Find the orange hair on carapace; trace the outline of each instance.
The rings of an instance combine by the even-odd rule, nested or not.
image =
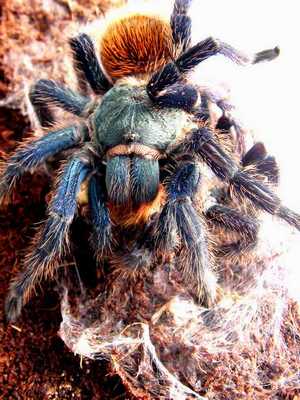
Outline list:
[[[130,75],[134,75],[152,72],[168,62],[174,55],[174,47],[172,37],[171,25],[158,17],[142,15],[132,15],[120,19],[111,23],[106,30],[100,41],[100,55],[103,66],[110,77],[114,80]]]

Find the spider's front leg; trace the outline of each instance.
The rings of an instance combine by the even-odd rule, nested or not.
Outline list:
[[[48,218],[41,230],[34,239],[31,251],[25,261],[26,269],[18,275],[16,279],[11,283],[9,292],[6,302],[6,315],[9,320],[15,320],[19,315],[23,306],[28,302],[37,285],[43,280],[53,276],[62,258],[69,250],[69,233],[71,224],[77,212],[77,197],[80,191],[81,184],[85,181],[92,172],[91,163],[84,157],[77,155],[70,160],[65,167],[61,176],[58,181],[58,186],[48,209]],[[100,190],[97,186],[96,178],[92,176],[89,182],[90,187],[89,194],[92,221],[95,227],[93,235],[97,252],[101,254],[104,248],[108,243],[110,235],[110,220]]]
[[[89,181],[89,188],[88,192],[89,196],[89,204],[90,208],[91,220],[93,226],[93,230],[91,236],[91,243],[95,252],[96,258],[100,259],[106,250],[110,249],[112,238],[112,234],[111,230],[112,226],[110,218],[109,211],[106,205],[106,200],[102,186],[103,186],[98,176],[96,175],[92,175]]]
[[[186,140],[176,148],[174,152],[180,152],[188,151],[199,156],[212,170],[219,179],[228,182],[232,191],[241,197],[245,197],[249,200],[258,208],[278,217],[283,219],[300,231],[300,216],[282,205],[279,197],[263,182],[255,177],[256,168],[251,173],[251,169],[241,169],[222,148],[215,138],[210,130],[206,128],[201,128],[193,131],[188,135]]]
[[[196,164],[190,161],[178,167],[171,177],[167,188],[168,198],[159,218],[157,226],[156,239],[156,243],[160,252],[167,254],[174,251],[177,244],[177,236],[181,242],[183,247],[180,256],[179,262],[182,268],[186,282],[193,287],[196,287],[198,298],[204,305],[209,306],[214,303],[216,295],[216,278],[212,269],[212,261],[209,254],[205,223],[195,208],[193,201],[198,189],[200,182],[200,171]]]
[[[98,60],[92,40],[87,34],[82,34],[70,40],[70,46],[73,52],[73,58],[75,70],[79,79],[79,86],[81,94],[77,93],[65,86],[53,81],[45,79],[40,80],[32,86],[29,95],[30,100],[35,110],[35,112],[40,122],[41,126],[46,127],[52,126],[55,121],[52,109],[53,105],[59,107],[66,111],[76,115],[82,117],[90,113],[93,106],[92,100],[88,95],[87,82],[95,94],[103,94],[109,90],[112,86],[104,74]]]
[[[27,172],[32,172],[48,159],[63,151],[79,145],[89,138],[87,127],[83,126],[72,126],[48,133],[38,140],[28,143],[22,144],[12,156],[8,159],[6,164],[1,169],[3,168],[3,172],[0,178],[0,201],[11,193],[19,179]]]

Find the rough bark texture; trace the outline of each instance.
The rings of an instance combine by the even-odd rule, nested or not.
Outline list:
[[[91,320],[95,321],[95,310],[101,311],[94,333],[93,351],[103,342],[112,343],[116,338],[138,340],[138,345],[113,346],[98,355],[107,361],[99,361],[93,352],[89,354],[98,360],[81,359],[69,351],[57,333],[61,322],[60,302],[54,285],[44,287],[46,294],[39,293],[24,310],[17,326],[5,324],[3,304],[10,279],[20,270],[20,264],[34,231],[33,224],[44,219],[46,199],[50,188],[50,177],[42,169],[38,174],[24,176],[11,203],[2,208],[0,215],[0,330],[1,334],[0,355],[0,397],[4,399],[81,399],[166,399],[194,397],[175,397],[183,388],[174,386],[171,396],[172,378],[167,372],[173,373],[184,385],[208,399],[260,399],[300,399],[299,380],[300,318],[298,305],[286,298],[283,303],[284,309],[279,329],[282,346],[274,342],[276,335],[266,338],[269,320],[274,315],[272,303],[276,297],[276,287],[266,291],[258,302],[257,318],[245,325],[248,332],[234,331],[239,324],[227,327],[234,321],[226,303],[209,315],[202,309],[194,308],[192,298],[183,290],[179,272],[172,266],[169,270],[163,265],[158,265],[155,272],[145,270],[131,278],[122,272],[114,274],[108,283],[101,277],[98,289],[104,287],[111,291],[103,303],[93,302]],[[42,76],[64,82],[69,80],[70,69],[65,57],[68,52],[67,38],[78,26],[99,17],[111,6],[122,2],[103,0],[30,0],[4,0],[1,5],[0,62],[0,157],[6,158],[20,140],[30,136],[35,123],[28,111],[26,92],[30,84]],[[253,271],[253,259],[241,265],[237,260],[220,267],[220,279],[226,288],[243,288],[227,295],[230,303],[246,295],[247,281],[253,282],[254,273],[261,274],[267,262],[258,257]],[[89,316],[80,315],[62,325],[60,333],[70,348],[75,351],[78,347],[75,329],[66,337],[74,321],[82,333]],[[78,257],[84,260],[85,268],[95,268],[90,255],[81,250]],[[207,341],[213,334],[211,329],[220,320],[219,332],[214,343]],[[156,354],[168,370],[164,370],[154,359],[151,344],[155,345]],[[117,325],[120,319],[129,327],[118,336]],[[82,232],[82,226],[74,226],[74,237],[76,243],[76,232]],[[71,312],[65,304],[65,319]],[[183,308],[183,315],[178,314],[177,306]],[[241,309],[252,306],[240,302]],[[177,300],[169,302],[176,294]],[[217,351],[208,346],[214,344]],[[151,332],[148,339],[147,328]],[[224,342],[224,352],[220,347]]]

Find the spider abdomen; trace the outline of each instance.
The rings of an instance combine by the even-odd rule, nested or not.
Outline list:
[[[169,23],[156,16],[152,16],[135,14],[121,18],[111,23],[106,30],[100,43],[100,55],[103,66],[110,77],[114,80],[116,80],[125,76],[151,72],[167,63],[175,54],[175,50],[172,38],[172,32]]]

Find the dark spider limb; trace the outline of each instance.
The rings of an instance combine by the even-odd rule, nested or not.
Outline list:
[[[74,66],[78,74],[80,89],[86,94],[86,87],[84,83],[86,80],[95,94],[103,94],[109,90],[112,86],[112,85],[107,78],[103,72],[97,57],[94,45],[91,39],[88,35],[83,33],[75,37],[70,40],[70,45],[73,52],[73,56]]]
[[[211,90],[206,87],[201,87],[201,85],[198,89],[198,94],[200,91],[201,102],[200,106],[193,110],[194,117],[198,120],[205,122],[209,120],[211,116],[210,117],[209,103],[213,103],[217,105],[221,110],[224,118],[227,111],[232,110],[234,107],[221,96],[219,92]],[[226,118],[230,125],[228,129],[233,125],[229,117],[226,114]],[[221,127],[218,129],[222,129]]]
[[[209,129],[205,128],[201,128],[196,130],[192,131],[186,142],[184,142],[173,151],[175,155],[179,149],[182,151],[186,150],[192,152],[200,157],[212,170],[218,178],[229,183],[231,188],[236,194],[247,198],[257,207],[271,214],[283,219],[298,230],[300,230],[300,216],[285,207],[281,206],[280,198],[265,184],[256,178],[248,171],[241,170],[238,166],[221,147],[214,138]]]
[[[36,287],[42,280],[47,278],[52,275],[59,262],[64,256],[69,245],[68,235],[70,227],[77,210],[77,195],[80,190],[80,186],[90,172],[89,166],[78,157],[74,157],[66,166],[61,177],[58,182],[58,187],[48,209],[48,218],[44,225],[42,230],[34,240],[34,246],[26,261],[26,269],[18,275],[16,279],[11,283],[5,307],[8,320],[13,321],[19,316],[22,308],[29,300]]]
[[[225,206],[218,205],[214,205],[205,212],[205,216],[210,223],[238,233],[241,239],[236,242],[220,246],[215,252],[218,257],[228,256],[242,253],[240,252],[248,251],[254,248],[257,242],[257,237],[259,225],[255,218],[245,215],[240,212]]]
[[[277,185],[279,181],[279,168],[275,158],[273,156],[269,156],[264,145],[259,142],[252,146],[244,156],[241,161],[241,165],[245,168],[251,166],[251,173],[258,177],[262,177],[264,180],[267,179],[267,181],[273,185]],[[219,193],[218,196],[221,196],[218,201],[222,203],[222,204],[230,202],[230,192],[224,186]],[[226,127],[226,116],[225,121],[220,123],[220,119],[218,122],[217,126]],[[223,120],[223,116],[219,118]],[[243,244],[241,241],[241,247]]]
[[[218,120],[216,125],[215,129],[220,130],[227,132],[229,132],[232,126],[233,126],[232,121],[228,117],[223,114]]]
[[[96,175],[92,175],[89,182],[89,200],[91,219],[93,226],[93,231],[91,235],[91,243],[95,251],[97,259],[101,258],[105,250],[109,249],[111,244],[111,229],[112,227],[108,207],[107,209],[104,193],[101,185]]]
[[[189,47],[191,40],[191,18],[187,14],[189,8],[192,0],[175,0],[170,22],[173,36],[173,40],[176,45],[180,46],[182,51],[185,51]]]
[[[41,164],[46,161],[49,157],[53,156],[64,150],[77,146],[88,138],[88,134],[86,128],[83,126],[71,126],[60,130],[51,132],[40,139],[33,142],[22,145],[8,161],[7,166],[2,175],[0,181],[0,201],[12,191],[16,183],[22,175],[29,171],[32,172]]]
[[[170,62],[161,69],[153,74],[147,85],[147,92],[150,98],[155,102],[159,101],[161,105],[168,107],[173,107],[174,100],[173,99],[170,105],[170,97],[165,97],[164,101],[160,96],[166,96],[166,93],[160,93],[174,84],[173,93],[173,97],[178,99],[178,108],[182,108],[179,101],[180,95],[184,93],[182,80],[183,76],[198,65],[198,64],[212,56],[220,54],[230,59],[234,62],[241,65],[246,65],[275,58],[275,54],[278,55],[278,48],[258,53],[260,57],[255,56],[250,57],[235,49],[231,46],[217,39],[210,37],[192,46],[187,50],[173,62]],[[190,112],[195,105],[198,98],[197,96],[196,100],[192,106],[190,106]],[[264,57],[262,53],[266,56]]]
[[[200,91],[201,100],[201,104],[199,108],[194,110],[193,115],[196,121],[208,122],[211,118],[211,113],[209,108],[209,104],[212,103],[216,104],[221,110],[223,114],[219,118],[217,122],[216,126],[214,126],[215,129],[229,132],[230,130],[235,124],[233,120],[227,113],[227,111],[232,110],[234,107],[222,97],[217,92],[207,88],[198,87],[198,91]]]
[[[256,53],[253,63],[257,63],[265,61],[270,61],[276,58],[277,58],[280,53],[280,51],[279,47],[275,47],[274,49],[270,49],[266,50]]]
[[[194,114],[194,118],[198,121],[206,122],[211,118],[209,106],[210,103],[217,105],[222,112],[222,115],[214,128],[225,131],[233,137],[237,154],[243,156],[246,150],[245,137],[244,130],[242,126],[238,120],[233,114],[235,107],[220,92],[204,86],[198,86],[198,93],[200,94],[201,102],[200,106],[196,106],[194,110],[189,110]],[[231,128],[235,128],[232,131]]]
[[[216,293],[216,280],[212,271],[208,248],[207,240],[204,233],[204,224],[195,208],[193,204],[193,198],[197,191],[200,181],[200,173],[198,168],[192,163],[188,162],[178,167],[167,186],[168,194],[168,200],[162,211],[158,221],[156,232],[156,241],[159,251],[165,254],[173,250],[176,245],[178,235],[182,242],[183,248],[181,253],[184,277],[187,283],[197,287],[198,297],[201,302],[207,306],[211,305],[214,302]]]
[[[51,110],[51,105],[57,106],[73,114],[80,116],[84,115],[88,104],[91,100],[89,97],[82,96],[63,86],[53,81],[42,79],[37,82],[31,89],[29,96],[31,102],[39,119],[41,126],[46,127],[51,126],[54,122],[54,117]]]
[[[234,140],[236,153],[243,157],[246,151],[245,134],[243,127],[239,121],[234,115],[235,108],[226,98],[222,93],[217,90],[212,89],[205,86],[199,86],[198,89],[201,98],[201,102],[200,106],[194,107],[197,109],[192,111],[196,120],[204,122],[208,121],[211,117],[209,107],[210,102],[217,105],[222,112],[222,116],[218,120],[216,126],[212,128],[214,128],[226,132],[232,136]]]
[[[153,75],[148,84],[147,89],[151,95],[154,95],[171,85],[181,80],[182,76],[197,66],[198,64],[212,56],[221,54],[238,64],[243,65],[251,64],[255,61],[255,57],[250,57],[233,48],[233,47],[217,39],[210,37],[192,46],[173,62],[167,64]],[[268,52],[277,52],[274,50],[268,50]]]
[[[196,110],[194,112],[194,118],[198,121],[206,122],[210,120],[211,116],[209,108],[209,100],[208,96],[204,93],[201,93],[201,103],[200,107]],[[192,107],[194,106],[193,104]]]
[[[267,152],[263,143],[259,142],[254,144],[252,148],[245,154],[241,161],[241,165],[245,167],[249,165],[254,165],[257,175],[262,175],[266,177],[270,183],[277,185],[279,182],[279,168],[277,163],[275,157],[271,156],[268,156]]]
[[[188,112],[192,111],[199,97],[197,89],[191,85],[183,83],[176,83],[171,86],[162,94],[161,94],[154,99],[155,103],[163,107],[179,108],[184,110]]]
[[[201,102],[200,106],[197,106],[190,110],[193,114],[195,120],[200,122],[206,123],[206,126],[210,126],[214,129],[216,129],[225,133],[231,137],[235,146],[236,153],[242,157],[245,153],[246,149],[245,136],[244,130],[240,123],[234,116],[232,112],[235,107],[226,99],[222,96],[217,91],[209,89],[206,87],[198,87],[198,93],[200,94]],[[212,117],[209,105],[211,103],[217,105],[222,112],[222,114],[217,121],[216,125],[213,127],[211,121]]]

